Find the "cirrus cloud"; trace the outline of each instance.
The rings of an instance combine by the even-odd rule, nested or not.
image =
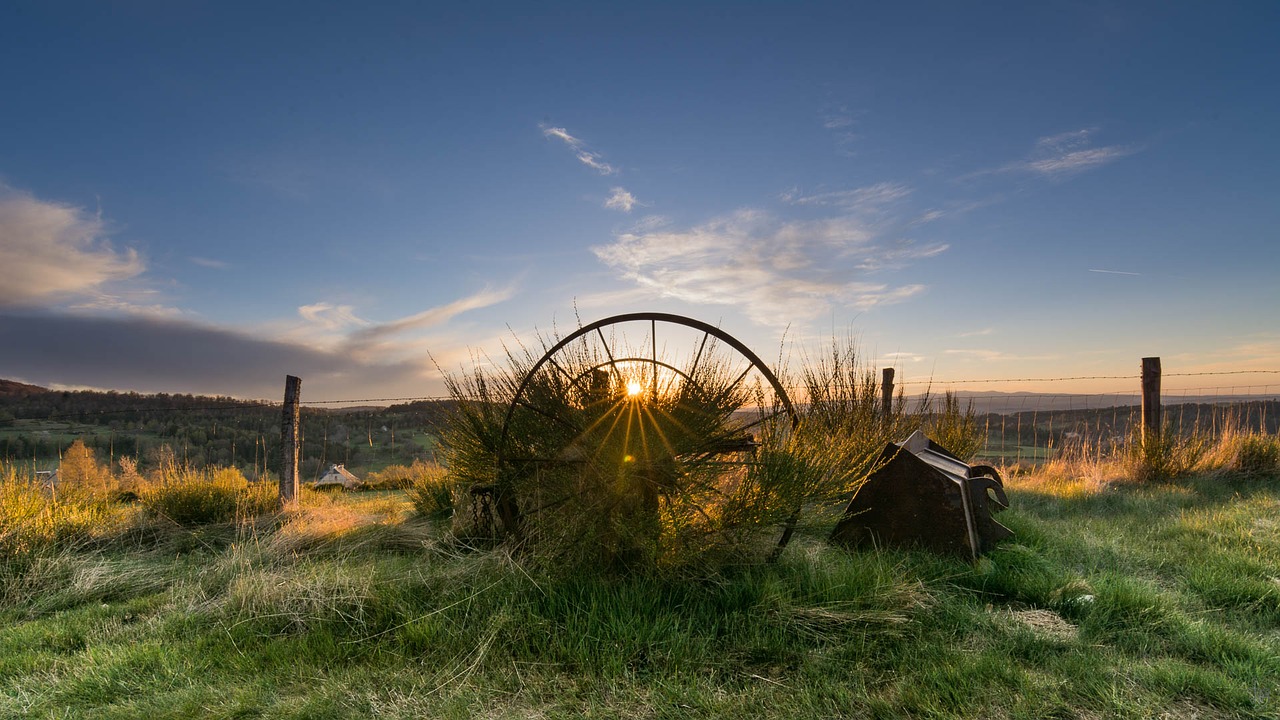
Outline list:
[[[619,170],[603,160],[600,154],[586,148],[584,141],[572,135],[564,128],[542,126],[544,137],[559,139],[569,146],[581,163],[604,175],[616,174]]]

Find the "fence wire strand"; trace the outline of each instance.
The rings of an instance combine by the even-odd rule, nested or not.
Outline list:
[[[936,403],[942,390],[957,385],[1011,385],[1035,382],[1050,383],[1095,380],[1132,380],[1134,390],[1101,393],[961,391],[961,403],[970,403],[988,439],[982,456],[988,459],[1019,462],[1044,460],[1070,442],[1089,442],[1100,448],[1105,442],[1117,442],[1128,436],[1141,418],[1140,375],[1085,375],[1061,377],[899,381],[895,387],[928,386]],[[1280,411],[1280,383],[1263,382],[1250,384],[1165,388],[1161,391],[1165,420],[1183,433],[1192,430],[1219,433],[1228,428],[1276,434]],[[135,413],[143,416],[169,413],[218,412],[258,412],[281,409],[282,402],[261,399],[243,399],[202,405],[153,407],[143,405],[74,412],[38,413],[12,419],[16,421],[75,421]],[[340,412],[364,409],[351,406],[450,401],[448,396],[426,395],[422,396],[304,399],[302,405],[314,412]],[[1238,370],[1198,372],[1164,372],[1162,378],[1265,376],[1280,375],[1280,370]]]

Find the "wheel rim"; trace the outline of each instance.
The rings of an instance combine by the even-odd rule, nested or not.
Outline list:
[[[756,437],[795,430],[799,418],[780,380],[752,350],[719,328],[691,318],[663,313],[634,313],[605,318],[582,327],[550,346],[525,374],[508,405],[497,444],[498,477],[493,502],[505,534],[523,539],[527,519],[569,510],[623,527],[631,514],[649,525],[636,531],[641,536],[690,530],[684,526],[730,527],[729,503],[758,470]],[[779,528],[783,545],[791,534]],[[749,511],[739,521],[750,523]]]

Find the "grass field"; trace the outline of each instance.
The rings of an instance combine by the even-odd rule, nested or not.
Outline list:
[[[909,551],[843,552],[812,538],[794,543],[779,563],[684,576],[566,577],[546,569],[535,572],[500,552],[467,551],[443,540],[446,528],[412,516],[399,492],[324,499],[286,518],[188,529],[127,523],[90,541],[31,552],[0,567],[0,717],[180,718],[537,717],[741,717],[1280,718],[1280,480],[1217,474],[1166,484],[1137,485],[1096,476],[1034,476],[1009,479],[1012,508],[1000,517],[1018,536],[975,565]]]

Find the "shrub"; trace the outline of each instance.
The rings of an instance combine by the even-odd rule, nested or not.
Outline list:
[[[1141,427],[1135,428],[1128,443],[1124,461],[1128,474],[1136,481],[1162,481],[1183,477],[1198,469],[1215,445],[1209,435],[1198,431],[1187,434],[1177,434],[1167,422],[1160,433],[1149,433],[1143,439]]]
[[[139,500],[147,510],[154,514],[168,519],[179,525],[195,525],[225,522],[254,516],[275,510],[278,492],[275,487],[262,483],[250,484],[236,468],[215,468],[202,470],[179,468],[167,470],[163,475],[140,487]]]
[[[1280,470],[1280,439],[1271,436],[1256,434],[1247,434],[1231,438],[1230,459],[1229,468],[1247,475],[1262,475],[1273,474]]]
[[[962,408],[959,398],[948,390],[944,395],[941,410],[930,415],[924,429],[928,437],[962,460],[969,461],[981,450],[986,439],[986,434],[979,425],[971,402]]]
[[[410,489],[435,476],[444,471],[436,463],[415,459],[411,466],[397,464],[389,465],[382,470],[368,473],[364,481],[364,487],[368,489]]]
[[[455,484],[445,469],[434,463],[416,461],[409,469],[410,484],[406,488],[408,497],[417,513],[425,517],[438,518],[448,517],[453,513]]]

